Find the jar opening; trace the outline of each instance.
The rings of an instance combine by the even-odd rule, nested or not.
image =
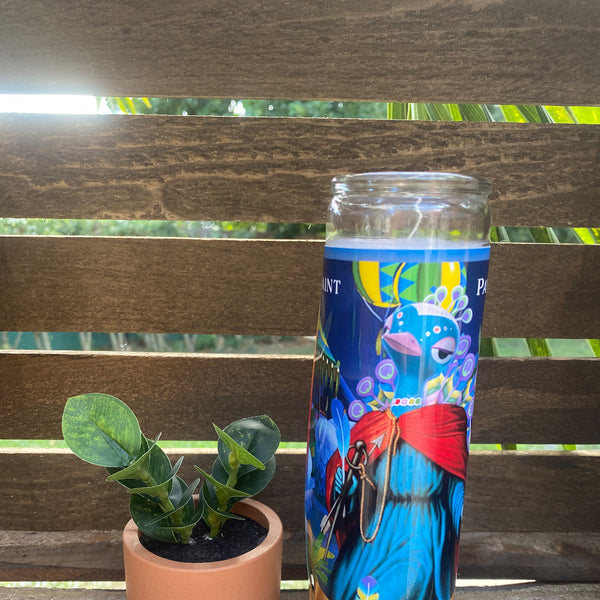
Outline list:
[[[382,171],[343,175],[332,179],[332,190],[334,194],[361,194],[368,193],[404,196],[424,195],[432,197],[438,197],[456,194],[478,195],[487,198],[491,190],[491,184],[485,177],[469,176],[454,173],[436,172],[402,172]]]

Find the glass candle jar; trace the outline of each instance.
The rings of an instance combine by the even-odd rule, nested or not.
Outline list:
[[[333,197],[329,209],[320,308],[311,393],[305,493],[307,552],[311,598],[333,600],[450,600],[454,593],[481,324],[487,282],[490,219],[486,201],[492,186],[486,179],[446,173],[375,172],[343,176],[332,180]]]

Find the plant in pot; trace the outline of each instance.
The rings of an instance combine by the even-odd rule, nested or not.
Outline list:
[[[151,440],[143,434],[135,414],[124,402],[110,395],[95,393],[71,397],[65,405],[62,421],[63,436],[69,448],[82,460],[107,468],[109,481],[117,481],[130,493],[130,520],[123,532],[123,547],[128,600],[181,600],[192,598],[231,600],[274,600],[280,597],[282,526],[276,514],[269,508],[251,498],[269,483],[275,471],[275,453],[280,441],[280,433],[274,422],[266,415],[241,419],[222,429],[214,425],[218,438],[218,454],[210,474],[195,466],[204,479],[198,495],[194,495],[202,480],[198,478],[188,485],[178,474],[183,457],[173,464],[157,443],[160,435]],[[246,527],[257,538],[232,552],[229,547],[247,539]],[[246,528],[240,534],[238,525]]]

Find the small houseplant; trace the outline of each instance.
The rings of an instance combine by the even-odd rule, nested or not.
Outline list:
[[[62,422],[63,436],[69,448],[82,460],[106,468],[109,474],[107,479],[122,484],[130,494],[130,511],[132,519],[125,528],[123,536],[126,579],[128,600],[204,598],[263,600],[279,598],[282,525],[272,510],[251,498],[268,484],[275,471],[275,453],[280,441],[280,433],[274,422],[266,415],[241,419],[222,429],[214,425],[218,438],[218,454],[210,474],[195,466],[204,480],[196,496],[201,477],[188,485],[178,474],[183,457],[173,464],[157,443],[160,435],[152,440],[145,436],[133,411],[122,401],[110,395],[95,393],[71,397],[65,405]],[[237,557],[214,562],[194,563],[163,558],[155,554],[157,545],[163,550],[173,545],[197,545],[200,539],[205,543],[221,537],[225,525],[231,520],[242,520],[246,517],[255,520],[266,529],[266,537],[256,548]],[[260,579],[259,589],[253,593],[249,584]],[[241,583],[235,583],[236,570],[241,578]]]

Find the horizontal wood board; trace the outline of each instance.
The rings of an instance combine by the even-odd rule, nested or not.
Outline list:
[[[8,351],[0,354],[0,396],[2,403],[1,439],[62,439],[60,420],[67,397],[91,391],[110,393],[124,400],[134,409],[147,436],[153,437],[160,432],[165,440],[215,440],[212,422],[222,426],[241,416],[267,413],[277,422],[285,441],[305,441],[312,366],[312,358],[308,357],[110,353]],[[600,435],[594,415],[600,410],[600,398],[596,392],[600,385],[600,359],[482,358],[479,365],[472,443],[579,444],[600,444]]]
[[[515,533],[499,531],[466,533],[461,534],[459,578],[509,579],[537,579],[545,581],[600,581],[600,567],[594,558],[600,551],[600,535],[596,533]],[[120,530],[107,531],[49,532],[15,531],[0,531],[0,549],[3,557],[0,563],[0,580],[19,581],[43,580],[48,581],[103,581],[120,581],[124,579]],[[307,580],[304,533],[285,533],[282,572],[283,580]],[[508,586],[497,592],[516,591],[518,587]],[[539,600],[546,600],[555,596],[532,596]],[[0,587],[0,599],[6,598]],[[563,600],[571,600],[571,597],[558,596]]]
[[[457,588],[454,600],[570,600],[574,598],[581,600],[596,600],[600,591],[600,584],[588,583],[565,583],[561,584],[543,583],[526,583],[499,586],[491,585],[472,585]],[[78,590],[20,588],[0,588],[0,600],[125,600],[126,595],[124,590]],[[309,596],[307,590],[283,590],[281,594],[281,600],[308,600]]]
[[[326,3],[315,0],[298,0],[291,8],[287,3],[252,0],[238,3],[188,0],[171,3],[131,0],[127,4],[89,0],[67,5],[61,0],[30,0],[25,11],[21,1],[3,1],[0,25],[0,92],[57,92],[101,95],[368,100],[510,103],[597,104],[600,67],[595,55],[600,39],[600,17],[594,0],[550,0],[524,3],[519,0],[411,0],[399,3],[382,0]]]
[[[488,177],[493,185],[490,208],[494,225],[518,226],[596,226],[600,225],[599,177],[600,126],[487,123],[457,123],[319,119],[262,119],[222,117],[0,115],[0,217],[208,220],[234,220],[268,222],[324,223],[330,195],[329,179],[343,173],[377,170],[452,171]]]
[[[600,532],[600,514],[597,510],[597,482],[600,475],[600,452],[596,451],[538,453],[522,452],[471,452],[468,469],[463,531],[562,532]],[[6,501],[0,520],[0,529],[59,531],[94,529],[118,530],[128,518],[128,497],[121,486],[105,481],[105,470],[82,462],[70,453],[12,452],[1,450],[0,455],[0,482]],[[258,498],[273,507],[279,514],[288,533],[303,532],[305,452],[278,452],[278,467],[273,481]],[[215,457],[214,451],[185,451],[185,459],[180,474],[188,482],[197,476],[194,464],[210,470]],[[171,452],[172,462],[184,452]],[[27,485],[23,485],[23,473],[27,473]]]
[[[0,331],[80,331],[301,335],[313,335],[316,329],[322,269],[323,243],[314,241],[133,238],[43,237],[0,236]],[[599,246],[558,244],[494,244],[492,251],[483,335],[494,337],[537,337],[600,338],[600,307],[595,294],[600,287]]]

